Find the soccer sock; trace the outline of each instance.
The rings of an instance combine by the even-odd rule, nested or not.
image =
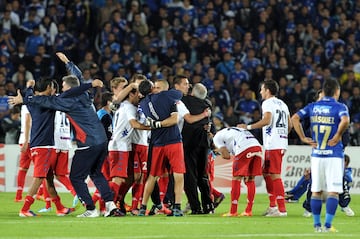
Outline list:
[[[268,193],[270,203],[270,207],[275,207],[276,205],[276,200],[273,190],[273,181],[270,175],[265,176],[264,178],[266,185],[266,189]]]
[[[232,214],[237,213],[238,203],[238,202],[240,195],[241,185],[241,181],[239,180],[234,180],[233,178],[232,182],[231,193],[231,204],[230,213]]]
[[[314,225],[315,226],[321,226],[320,214],[321,214],[322,201],[320,195],[319,197],[315,196],[312,196],[311,198],[311,202],[310,202],[313,215]]]
[[[44,179],[43,184],[43,196],[46,204],[45,207],[47,209],[51,207],[51,198],[46,187],[46,184]]]
[[[182,210],[181,209],[181,204],[177,203],[174,204],[174,209]]]
[[[252,212],[252,209],[254,201],[255,194],[256,190],[255,181],[248,181],[245,183],[247,187],[247,206],[245,210],[245,212],[249,213]]]
[[[333,219],[335,215],[339,200],[337,195],[329,195],[326,201],[326,208],[325,223],[325,227],[330,228],[332,224]]]
[[[126,193],[127,193],[131,186],[130,184],[130,186],[126,183],[121,183],[120,187],[119,188],[119,193],[118,197],[120,198],[120,201],[124,201]]]
[[[16,199],[20,199],[22,198],[22,194],[25,182],[25,179],[27,171],[21,170],[18,171],[17,182],[17,186],[18,184],[16,195]]]
[[[43,191],[46,186],[46,185],[41,184],[39,188],[37,193],[37,197],[39,197],[43,195]]]
[[[105,201],[104,200],[100,198],[99,201],[99,206],[100,212],[102,212],[106,211]]]
[[[76,193],[74,189],[68,176],[64,175],[60,175],[62,176],[57,176],[57,180],[63,184],[68,191],[70,191],[70,192],[74,197],[76,194]]]
[[[138,207],[139,202],[141,202],[143,190],[144,189],[144,185],[143,183],[137,184],[139,183],[134,183],[132,190],[133,197],[132,200],[132,209],[137,209]]]
[[[54,198],[52,198],[52,201],[55,205],[57,210],[61,210],[65,208],[61,202],[60,197],[58,195]]]
[[[120,185],[119,185],[114,182],[109,182],[110,189],[113,191],[114,195],[114,201],[116,202],[118,197]]]
[[[285,202],[284,195],[284,187],[281,178],[276,178],[278,179],[273,180],[273,191],[276,198],[276,203],[277,201],[278,208],[280,212],[286,212]]]
[[[293,199],[297,200],[306,192],[308,184],[310,183],[310,181],[309,179],[305,179],[305,176],[302,176],[298,182],[292,190],[290,191],[293,195]]]
[[[222,193],[217,190],[214,188],[213,189],[212,193],[214,197],[215,198],[216,198],[220,197]]]
[[[97,190],[99,189],[96,189],[92,197],[92,200],[95,205],[97,201],[101,199],[101,196],[99,191]]]
[[[35,200],[32,196],[28,195],[25,197],[25,201],[23,206],[21,210],[22,211],[27,211],[29,210],[31,205],[33,204]]]
[[[158,181],[159,191],[160,199],[162,203],[166,194],[169,180],[169,177],[167,176],[165,177],[160,177]]]

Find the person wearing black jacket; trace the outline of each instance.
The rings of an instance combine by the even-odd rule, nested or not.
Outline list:
[[[210,196],[210,187],[207,173],[206,172],[207,158],[210,146],[207,129],[210,122],[210,117],[206,117],[199,121],[190,124],[185,121],[182,133],[184,148],[186,172],[184,179],[184,189],[186,194],[193,214],[204,214],[213,213],[214,208],[212,200]],[[191,115],[201,114],[205,110],[211,107],[211,101],[206,99],[207,93],[206,87],[200,83],[194,85],[191,94],[183,96],[182,101],[188,109]],[[197,188],[199,187],[201,194],[201,205],[200,205]]]

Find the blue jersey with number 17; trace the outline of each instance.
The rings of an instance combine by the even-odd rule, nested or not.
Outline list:
[[[317,142],[317,147],[313,149],[312,156],[317,157],[343,157],[343,145],[341,140],[334,146],[329,146],[328,142],[336,133],[338,129],[338,126],[341,120],[341,117],[345,116],[349,117],[349,113],[347,107],[343,104],[338,102],[333,98],[329,97],[325,97],[317,102],[312,103],[308,105],[302,109],[297,113],[301,119],[308,118],[310,119],[310,124],[312,136],[312,139]]]

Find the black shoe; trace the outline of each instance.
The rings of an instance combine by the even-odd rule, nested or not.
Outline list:
[[[192,210],[191,215],[201,215],[205,214],[204,211],[203,211],[200,209],[196,210]]]

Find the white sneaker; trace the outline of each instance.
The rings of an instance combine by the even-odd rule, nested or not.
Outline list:
[[[348,206],[346,207],[341,208],[341,211],[345,212],[345,215],[351,217],[355,215],[354,211],[349,207]]]
[[[276,210],[274,210],[270,212],[265,216],[268,217],[285,217],[287,216],[287,212],[281,212],[278,210],[274,211]]]
[[[272,213],[278,212],[278,208],[276,207],[268,207],[264,213],[261,215],[266,216],[269,214],[273,214]]]
[[[305,210],[303,214],[303,218],[304,217],[308,218],[312,216],[312,213],[306,210]]]
[[[93,209],[95,210],[86,210],[83,214],[77,215],[78,218],[82,218],[87,217],[92,218],[99,217],[100,215],[97,209]]]
[[[104,217],[108,217],[113,215],[117,208],[114,202],[112,201],[108,201],[110,202],[106,202],[105,205],[106,210],[104,216]]]

